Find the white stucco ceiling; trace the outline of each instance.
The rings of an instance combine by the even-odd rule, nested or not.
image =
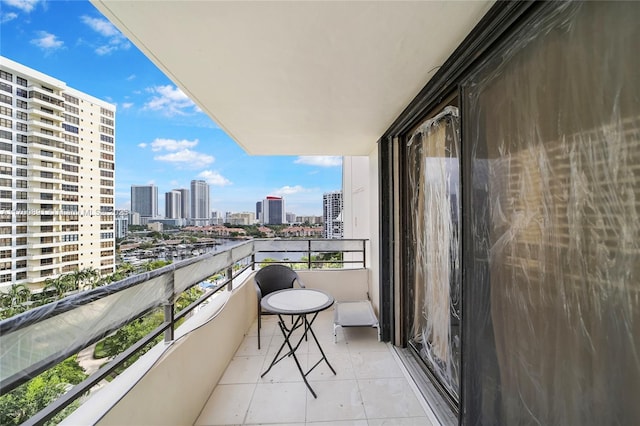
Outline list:
[[[250,154],[282,155],[367,155],[373,150],[378,139],[415,96],[491,6],[491,1],[335,1],[266,2],[261,1],[117,1],[92,0],[93,4],[206,113]]]

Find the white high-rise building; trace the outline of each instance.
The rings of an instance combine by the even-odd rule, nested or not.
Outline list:
[[[64,82],[0,56],[0,235],[0,287],[15,284],[26,284],[35,287],[42,286],[45,280],[76,270],[92,268],[104,274],[113,272],[115,263],[114,196],[115,106],[67,86]]]
[[[115,220],[115,238],[125,238],[128,232],[129,220],[129,212],[125,210],[126,211],[116,211]]]
[[[182,218],[182,207],[181,192],[174,190],[165,193],[165,218],[170,219],[177,219]]]
[[[210,200],[209,195],[210,191],[209,186],[204,180],[191,180],[191,210],[190,221],[191,225],[202,226],[210,224]]]
[[[343,221],[342,217],[343,205],[343,200],[342,191],[336,191],[323,194],[323,222],[324,224],[323,237],[330,239],[339,239],[343,237]]]
[[[140,214],[141,220],[144,218],[154,218],[158,217],[158,188],[153,183],[148,185],[131,185],[131,211]]]

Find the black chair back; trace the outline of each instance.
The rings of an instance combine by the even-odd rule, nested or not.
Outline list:
[[[260,289],[262,298],[263,297],[270,293],[287,288],[292,288],[296,279],[298,279],[297,273],[290,268],[284,265],[280,265],[276,264],[267,266],[258,271],[255,277],[255,281]]]

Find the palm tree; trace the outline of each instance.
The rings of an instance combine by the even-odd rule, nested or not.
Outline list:
[[[18,306],[23,304],[29,300],[31,296],[31,292],[26,285],[22,284],[12,284],[9,288],[9,292],[2,294],[2,305],[6,307],[15,308]]]
[[[124,277],[123,278],[133,273],[135,270],[134,266],[130,263],[126,262],[120,265],[117,269],[116,274],[120,274]]]
[[[54,290],[57,299],[61,299],[64,297],[70,286],[70,275],[61,275],[55,278],[47,278],[45,281],[45,286],[43,289],[43,293],[49,290]]]
[[[100,277],[100,272],[94,268],[90,267],[82,270],[83,280],[82,285],[83,283],[83,288],[87,287],[91,288],[95,288],[97,282]]]
[[[84,277],[84,276],[83,272],[78,269],[75,269],[74,271],[66,275],[69,277],[69,278],[71,286],[68,290],[76,290],[80,289],[81,284]]]

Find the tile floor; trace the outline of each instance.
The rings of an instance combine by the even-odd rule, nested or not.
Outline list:
[[[390,425],[431,425],[422,401],[417,398],[389,346],[377,341],[377,330],[370,328],[347,328],[338,330],[338,343],[333,342],[333,309],[321,313],[313,324],[313,329],[327,357],[337,374],[333,374],[323,361],[307,377],[318,397],[316,400],[306,387],[293,359],[289,356],[276,365],[261,379],[260,374],[266,370],[283,341],[275,316],[264,316],[262,326],[262,350],[257,350],[257,322],[253,325],[199,416],[196,425],[240,425],[263,424],[294,425],[342,425],[367,426]],[[322,357],[311,338],[302,344],[296,353],[305,371]]]

